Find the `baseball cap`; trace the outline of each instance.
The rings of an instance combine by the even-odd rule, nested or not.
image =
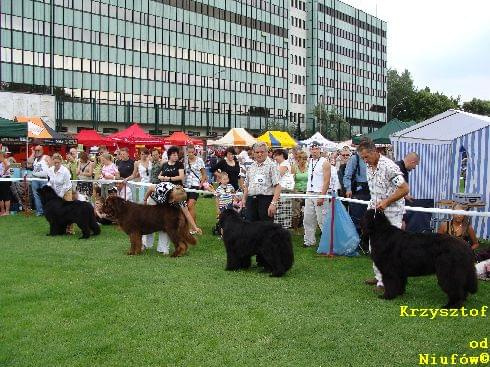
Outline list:
[[[318,141],[314,141],[310,143],[309,147],[312,148],[322,147],[322,146]]]

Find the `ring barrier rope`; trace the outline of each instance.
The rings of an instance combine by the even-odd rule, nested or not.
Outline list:
[[[405,206],[406,211],[420,212],[438,214],[444,214],[461,215],[473,217],[483,217],[490,218],[490,212],[469,211],[461,210],[417,207]],[[327,199],[332,200],[333,196],[328,194],[324,195],[311,193],[302,194],[298,193],[281,193],[280,198],[297,199]],[[120,182],[130,183],[131,185],[138,186],[144,186],[148,187],[154,184],[149,183],[144,183],[132,181],[118,180],[107,180],[103,179],[95,180],[96,179],[88,180],[71,180],[72,183],[83,182],[89,182],[103,184],[108,184]],[[28,177],[24,177],[22,178],[0,178],[0,182],[37,181],[43,181],[47,182],[48,180],[44,178]],[[340,201],[365,205],[369,205],[371,201],[367,201],[355,199],[335,196],[335,199]],[[216,194],[207,190],[202,190],[185,188],[185,192],[190,192],[213,196]],[[238,193],[234,196],[241,196],[241,193]]]

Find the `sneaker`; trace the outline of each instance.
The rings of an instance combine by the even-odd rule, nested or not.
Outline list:
[[[377,285],[378,281],[376,278],[371,278],[366,280],[365,279],[364,284],[369,285]]]

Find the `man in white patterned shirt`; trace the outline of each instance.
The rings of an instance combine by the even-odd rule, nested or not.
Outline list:
[[[276,164],[268,156],[268,148],[265,143],[259,142],[254,145],[253,149],[254,151],[255,161],[248,167],[244,185],[242,205],[246,205],[247,212],[247,216],[250,221],[263,221],[267,220],[272,221],[276,212],[279,197],[281,190],[279,183],[280,176]]]
[[[357,150],[360,156],[367,163],[367,177],[371,198],[368,209],[382,210],[392,225],[401,228],[403,215],[405,211],[405,202],[404,198],[409,192],[409,188],[403,177],[403,175],[396,163],[377,152],[375,144],[370,140],[362,141]],[[383,287],[382,275],[377,267],[373,263],[373,267],[375,275],[375,279],[369,279],[365,283],[371,285],[375,285],[379,288]]]

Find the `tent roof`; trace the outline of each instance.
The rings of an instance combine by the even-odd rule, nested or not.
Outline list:
[[[324,147],[328,149],[338,150],[337,149],[337,143],[331,141],[325,138],[320,132],[316,132],[316,133],[312,135],[309,139],[304,140],[300,142],[301,144],[308,145],[313,142],[315,141],[319,143]]]
[[[190,137],[186,134],[184,132],[178,131],[179,132],[174,132],[173,134],[166,138],[165,137],[163,141],[165,145],[173,145],[184,146],[189,144],[202,145],[203,145],[203,141],[202,140]]]
[[[208,144],[214,145],[227,146],[250,146],[256,143],[257,140],[251,135],[243,128],[232,128],[228,133],[218,140],[208,141]]]
[[[473,114],[458,110],[451,109],[401,131],[395,133],[390,136],[392,141],[395,140],[410,142],[411,141],[416,141],[429,144],[447,144],[456,139],[482,129],[490,125],[490,117]]]
[[[112,139],[116,142],[119,142],[129,144],[163,144],[163,139],[147,134],[136,122],[126,129],[122,131],[109,135],[108,138]]]
[[[268,131],[263,134],[256,139],[259,141],[265,142],[268,146],[278,148],[292,148],[296,146],[297,142],[287,132],[279,131]]]
[[[1,118],[0,119],[0,137],[5,138],[13,138],[26,137],[27,135],[27,129],[26,125],[23,125],[7,119]]]
[[[361,138],[366,137],[372,140],[376,144],[391,144],[390,135],[391,135],[398,131],[409,128],[415,124],[415,121],[411,121],[405,122],[406,121],[401,121],[395,118],[391,120],[383,126],[377,130],[370,133],[359,136],[354,136],[352,140],[354,144],[359,144]]]
[[[67,144],[72,145],[77,143],[76,139],[75,139],[70,135],[57,132],[50,127],[45,123],[41,117],[33,116],[16,116],[15,121],[22,124],[27,122],[27,137],[30,139],[38,139],[43,140],[43,144],[52,144],[56,145],[58,144],[62,145]]]
[[[85,129],[78,132],[75,136],[79,144],[82,144],[88,146],[107,145],[111,146],[115,144],[114,141],[107,137],[100,134],[95,130],[91,129]]]

